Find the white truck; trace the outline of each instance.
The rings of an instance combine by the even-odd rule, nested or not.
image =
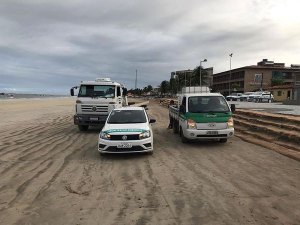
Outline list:
[[[78,94],[75,107],[76,112],[74,116],[74,124],[78,126],[80,131],[84,131],[88,130],[89,126],[95,125],[104,124],[110,112],[115,108],[119,108],[123,106],[127,106],[128,104],[126,94],[127,96],[127,89],[123,87],[120,83],[114,82],[109,78],[98,78],[94,81],[82,81],[80,86],[71,87],[70,92],[71,96],[74,96],[74,89],[80,88]]]
[[[214,139],[224,143],[228,141],[226,140],[234,135],[234,128],[232,114],[235,110],[235,106],[233,103],[230,107],[224,96],[218,93],[201,92],[203,93],[184,93],[179,95],[177,105],[170,105],[169,110],[170,123],[174,133],[179,133],[181,137],[181,140],[184,144],[190,140],[205,139]]]

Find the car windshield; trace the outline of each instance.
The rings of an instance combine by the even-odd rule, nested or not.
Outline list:
[[[147,122],[145,112],[142,110],[114,110],[110,115],[109,120],[108,118],[108,123],[111,124],[138,123],[145,123]]]
[[[78,95],[78,97],[97,97],[114,98],[115,96],[115,86],[109,85],[81,85],[80,88]]]
[[[196,96],[194,97],[189,97],[188,106],[188,108],[189,112],[193,113],[204,112],[229,112],[230,110],[226,101],[223,96]]]

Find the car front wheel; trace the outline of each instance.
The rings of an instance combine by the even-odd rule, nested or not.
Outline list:
[[[222,143],[226,143],[228,139],[226,138],[224,139],[220,139],[219,142]]]

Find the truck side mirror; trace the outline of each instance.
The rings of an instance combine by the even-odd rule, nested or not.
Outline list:
[[[72,89],[74,88],[70,89],[70,95],[73,96],[74,96],[74,89]]]
[[[234,112],[235,112],[236,108],[235,104],[231,104],[230,107],[231,107],[231,111]]]
[[[128,93],[127,88],[123,88],[123,94],[125,97]]]
[[[185,114],[186,112],[185,106],[184,105],[180,105],[179,112]]]

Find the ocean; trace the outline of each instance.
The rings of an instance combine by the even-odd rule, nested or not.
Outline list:
[[[69,97],[65,95],[57,95],[41,94],[25,94],[9,93],[0,93],[0,100],[18,99],[30,99],[36,98],[38,99],[43,98],[47,98],[64,97]]]

